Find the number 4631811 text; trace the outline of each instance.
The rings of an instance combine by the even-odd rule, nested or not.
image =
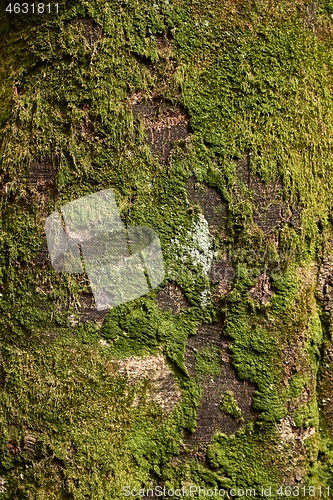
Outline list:
[[[55,4],[47,3],[49,4],[39,3],[21,3],[23,4],[17,3],[11,3],[6,7],[6,11],[10,13],[18,14],[23,13],[21,14],[26,14],[30,13],[34,14],[55,13],[59,13],[59,3]]]

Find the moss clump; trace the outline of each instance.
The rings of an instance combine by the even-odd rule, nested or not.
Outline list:
[[[279,440],[274,431],[267,429],[261,429],[260,436],[257,429],[253,424],[249,424],[234,435],[228,436],[221,434],[216,434],[212,444],[208,449],[207,456],[211,466],[218,470],[220,477],[225,478],[229,487],[250,488],[255,488],[261,492],[261,487],[278,486],[281,482],[283,474],[283,460],[278,451]]]
[[[239,407],[232,391],[227,391],[223,394],[220,406],[221,411],[222,411],[228,415],[235,417],[233,418],[243,419],[242,415],[242,411]]]

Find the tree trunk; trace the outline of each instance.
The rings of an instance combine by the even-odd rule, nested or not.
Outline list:
[[[0,490],[4,499],[107,499],[171,496],[179,488],[184,496],[238,498],[242,496],[328,498],[332,487],[333,346],[332,341],[333,267],[332,188],[333,182],[332,3],[278,0],[220,2],[163,0],[152,2],[91,0],[61,1],[57,4],[6,4],[1,13],[0,147],[1,214],[0,259],[1,389]],[[45,223],[48,216],[70,202],[109,188],[113,191],[124,226],[146,226],[155,230],[161,243],[165,270],[164,282],[143,295],[106,310],[97,310],[88,274],[59,272],[50,260]]]

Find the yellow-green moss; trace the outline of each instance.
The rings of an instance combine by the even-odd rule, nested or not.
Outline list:
[[[321,2],[314,25],[307,17],[307,1],[217,2],[161,1],[152,2],[88,0],[59,1],[59,16],[8,16],[1,10],[0,137],[1,223],[0,246],[1,409],[0,474],[7,483],[3,499],[24,498],[48,499],[119,498],[124,483],[136,487],[156,482],[178,486],[187,481],[204,486],[268,486],[283,481],[284,460],[279,448],[275,424],[288,413],[287,404],[296,398],[319,363],[322,337],[318,316],[301,291],[296,267],[318,258],[324,230],[328,239],[332,232],[332,32],[332,1]],[[69,327],[69,315],[78,313],[80,295],[88,289],[85,277],[59,275],[52,269],[39,270],[34,262],[44,243],[43,222],[47,214],[66,202],[104,188],[113,188],[125,223],[153,226],[160,234],[168,278],[182,287],[191,307],[175,317],[156,308],[155,292],[110,311],[102,328],[93,323]],[[216,435],[207,456],[213,472],[194,460],[170,461],[179,451],[184,429],[194,429],[199,395],[196,383],[187,375],[184,359],[186,340],[199,324],[213,322],[222,313],[226,315],[225,335],[232,337],[232,361],[240,377],[257,384],[253,405],[260,413],[257,423],[231,436]],[[201,307],[200,294],[209,286],[207,276],[195,266],[174,262],[174,239],[184,246],[194,221],[185,188],[185,181],[192,176],[217,188],[228,205],[227,237],[215,239],[216,252],[229,254],[237,272],[232,293],[222,303]],[[131,407],[136,389],[125,383],[112,369],[112,358],[164,352],[182,391],[183,400],[168,418],[157,406]],[[183,105],[189,114],[193,133],[188,145],[175,147],[168,165],[160,165],[145,142],[142,125],[134,121],[128,98],[138,93],[148,98],[156,95]],[[248,189],[237,185],[236,162],[250,152],[250,170],[265,181],[280,178],[287,203],[297,202],[302,213],[299,231],[285,223],[268,236],[253,225],[254,202]],[[284,383],[283,349],[302,332],[306,330],[306,345],[299,347],[310,370]],[[47,158],[59,171],[47,198],[28,183],[30,163]],[[268,305],[257,304],[247,293],[264,267],[272,275],[273,294]],[[316,402],[314,393],[309,402],[295,410],[295,425],[317,425]],[[164,60],[157,47],[157,35],[169,35],[170,55]],[[37,444],[34,458],[23,450],[25,433],[34,435]],[[208,374],[217,370],[216,355],[202,365]],[[103,350],[98,342],[102,336],[112,344],[109,350]],[[91,127],[83,138],[79,131],[89,120]],[[333,447],[329,436],[325,447]]]

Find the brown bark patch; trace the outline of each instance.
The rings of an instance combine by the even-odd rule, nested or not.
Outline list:
[[[222,299],[226,297],[230,293],[232,289],[232,285],[235,275],[235,271],[233,267],[231,262],[227,259],[220,259],[222,260],[213,261],[210,271],[209,276],[211,282],[215,287],[215,299],[218,303]]]
[[[43,244],[41,249],[37,255],[36,259],[33,263],[33,265],[41,269],[46,270],[50,269],[51,265],[48,249],[46,244],[47,243]]]
[[[31,185],[41,190],[47,189],[51,186],[54,185],[57,171],[55,166],[50,160],[46,159],[41,160],[37,161],[31,163],[30,168],[28,179]]]
[[[191,376],[197,376],[196,369],[196,353],[203,348],[209,346],[216,349],[220,352],[220,360],[221,368],[220,375],[205,375],[201,377],[200,381],[203,393],[198,410],[197,417],[197,427],[194,433],[185,435],[185,444],[191,447],[197,445],[205,447],[210,443],[215,432],[219,431],[229,435],[237,431],[244,423],[256,417],[258,413],[252,407],[252,399],[255,389],[255,385],[247,381],[240,380],[231,362],[231,355],[230,348],[231,340],[223,335],[221,322],[214,325],[203,325],[199,327],[196,335],[189,337],[186,348],[185,359],[187,368]],[[221,398],[226,391],[232,391],[239,407],[242,412],[242,421],[224,413],[220,410]]]
[[[130,383],[135,384],[143,380],[147,383],[148,397],[148,401],[154,401],[168,414],[181,399],[181,393],[169,368],[163,356],[158,354],[157,356],[139,357],[131,357],[124,359],[115,361],[121,375],[128,377]],[[137,405],[139,402],[136,398],[133,405]]]
[[[82,17],[77,16],[73,22],[73,25],[81,36],[85,44],[89,46],[93,46],[102,38],[103,32],[102,26],[96,23],[93,19],[86,17]]]
[[[190,136],[191,132],[188,115],[184,108],[180,105],[175,105],[168,101],[156,98],[149,100],[145,99],[141,100],[138,96],[134,96],[129,100],[132,104],[132,110],[134,117],[142,119],[145,125],[147,141],[151,148],[153,155],[157,157],[161,164],[166,164],[170,153],[173,146],[176,141],[184,141]]]
[[[271,286],[271,282],[269,277],[266,273],[262,273],[258,278],[256,285],[252,288],[249,291],[250,296],[255,300],[261,303],[265,303],[269,302],[271,297],[273,293]]]
[[[25,451],[30,454],[34,454],[36,451],[36,439],[34,436],[30,435],[26,435],[24,439],[24,448],[23,446],[24,451]]]
[[[194,178],[190,178],[187,183],[186,187],[191,205],[199,205],[204,216],[208,223],[210,232],[214,236],[219,235],[226,236],[226,231],[228,215],[227,205],[223,199],[223,197],[215,187],[210,186],[203,182],[197,182]]]
[[[325,311],[333,311],[333,255],[329,254],[325,254],[322,258],[318,271],[316,293],[318,299],[320,300],[321,304]],[[332,239],[329,242],[330,247],[332,247]]]
[[[184,293],[178,285],[174,284],[170,284],[165,287],[160,289],[157,293],[156,298],[158,306],[161,310],[170,310],[174,314],[178,314],[181,310],[189,308],[189,303],[186,298]]]
[[[81,323],[92,322],[96,322],[100,326],[102,326],[108,311],[107,310],[99,311],[96,308],[94,298],[92,294],[88,294],[80,297],[80,313],[79,320]]]
[[[170,41],[170,33],[162,33],[157,36],[156,40],[158,52],[160,58],[163,59],[171,57],[172,53],[172,49]]]
[[[333,431],[333,351],[332,342],[326,341],[323,346],[323,351],[322,368],[319,379],[318,388],[318,405],[323,422],[327,430],[331,435]]]
[[[257,226],[264,231],[264,233],[269,234],[287,222],[296,229],[300,229],[301,225],[300,216],[300,210],[297,204],[291,205],[283,199],[282,183],[279,179],[274,181],[263,182],[258,175],[250,173],[250,157],[248,153],[237,165],[237,176],[249,189],[252,193],[252,198],[254,210],[253,219]]]

